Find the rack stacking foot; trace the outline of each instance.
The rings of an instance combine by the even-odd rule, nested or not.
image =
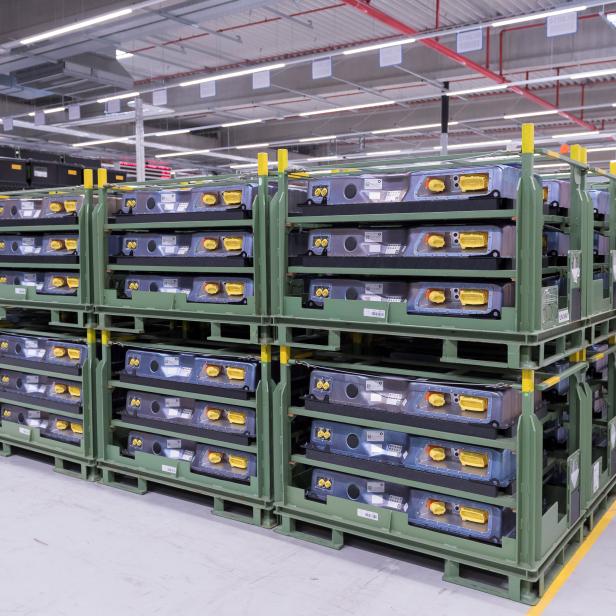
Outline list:
[[[535,603],[586,536],[613,497],[616,484],[616,311],[612,257],[616,252],[616,175],[588,168],[583,148],[572,147],[572,158],[534,149],[532,125],[525,125],[518,163],[511,166],[511,153],[487,166],[484,154],[395,162],[396,172],[386,173],[376,160],[360,168],[288,170],[284,151],[279,159],[278,191],[272,202],[272,301],[281,365],[273,400],[276,468],[275,510],[282,520],[276,532],[339,549],[353,536],[441,559],[443,579],[520,602]],[[568,163],[571,175],[566,181],[538,178],[533,166],[540,158]]]

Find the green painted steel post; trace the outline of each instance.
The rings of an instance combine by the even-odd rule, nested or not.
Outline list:
[[[88,307],[94,304],[94,291],[92,247],[92,214],[94,197],[93,182],[93,169],[84,169],[84,206],[79,218],[80,252],[80,287],[82,296],[85,300],[84,302]]]
[[[106,265],[108,261],[108,255],[107,236],[105,230],[105,226],[107,219],[107,170],[102,168],[97,171],[98,202],[92,213],[92,252],[94,261],[93,270],[94,302],[95,306],[101,305],[104,301],[104,290],[106,286]]]
[[[111,367],[112,363],[110,341],[110,333],[106,330],[101,330],[101,359],[97,361],[96,370],[96,427],[97,449],[97,458],[104,461],[107,457],[107,444],[111,442],[112,397],[110,392],[108,383],[111,377]]]
[[[538,331],[541,327],[541,312],[542,244],[543,226],[542,189],[533,171],[534,165],[534,124],[523,124],[522,129],[522,148],[521,152],[522,170],[517,202],[517,235],[516,258],[518,273],[516,284],[516,300],[518,327],[519,331]]]
[[[286,502],[286,486],[290,485],[292,475],[290,462],[291,458],[291,433],[288,412],[291,402],[291,368],[289,364],[291,356],[291,349],[287,346],[279,346],[280,375],[279,382],[274,391],[273,402],[273,449],[274,483],[275,488],[274,493],[275,502],[283,504]]]
[[[586,191],[586,180],[587,170],[572,164],[570,179],[571,191],[570,198],[569,221],[570,244],[571,250],[581,250],[580,280],[581,284],[581,318],[592,315],[593,250],[593,230],[594,222],[592,202],[589,195]],[[584,164],[586,154],[584,149],[576,144],[571,147],[571,159],[576,162]]]
[[[270,314],[269,295],[269,266],[268,231],[270,218],[269,205],[268,176],[268,153],[258,153],[258,192],[256,212],[253,213],[253,231],[255,239],[254,246],[254,253],[255,283],[254,288],[256,309],[261,316]]]
[[[273,252],[275,265],[272,272],[272,315],[281,314],[287,287],[287,231],[286,224],[288,209],[288,151],[281,148],[278,152],[278,181],[277,194],[274,202],[275,218],[272,225],[272,237],[271,248]]]
[[[518,422],[517,479],[517,525],[518,557],[519,563],[529,566],[534,566],[540,555],[542,514],[543,445],[543,428],[535,413],[535,371],[524,369],[522,373],[522,413]]]

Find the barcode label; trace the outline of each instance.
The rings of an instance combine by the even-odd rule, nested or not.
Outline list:
[[[569,321],[570,319],[569,312],[568,308],[562,308],[564,309],[559,309],[558,314],[558,322],[561,323],[565,323]]]
[[[382,240],[382,235],[383,235],[381,231],[366,231],[364,235],[364,238],[366,242],[381,242]]]
[[[15,294],[21,295],[25,295],[26,293],[26,289],[21,287],[17,287],[16,289],[15,287]]]
[[[165,398],[165,402],[166,406],[171,407],[179,407],[180,405],[180,398],[173,398],[167,397],[169,398]]]
[[[179,357],[173,356],[166,356],[164,359],[164,365],[167,366],[179,366]]]
[[[382,178],[368,178],[364,180],[364,189],[369,190],[379,190],[382,188],[383,182]]]
[[[363,317],[377,318],[384,319],[386,315],[386,311],[381,309],[365,308],[363,311]]]
[[[161,467],[162,472],[168,473],[169,474],[176,475],[177,471],[176,467],[170,465],[162,464]]]
[[[384,440],[384,431],[378,430],[370,430],[366,431],[366,438],[368,442],[383,442]]]
[[[378,521],[379,519],[379,514],[376,512],[369,511],[364,509],[358,508],[357,511],[357,516],[363,518],[374,521]]]
[[[19,432],[20,434],[29,438],[31,433],[31,431],[30,429],[26,427],[20,426],[19,428]]]
[[[383,380],[367,380],[365,384],[365,387],[366,391],[374,391],[372,392],[383,391],[384,385]]]
[[[367,481],[367,485],[366,483],[368,493],[383,493],[385,489],[385,482],[379,481]]]

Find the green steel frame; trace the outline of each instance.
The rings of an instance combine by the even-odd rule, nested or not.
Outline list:
[[[220,176],[190,178],[190,181],[164,180],[154,182],[122,184],[107,184],[104,175],[99,177],[98,202],[93,214],[94,292],[95,309],[99,317],[99,328],[114,331],[144,332],[144,320],[151,319],[185,320],[208,323],[211,332],[207,339],[212,341],[261,343],[270,335],[263,328],[269,325],[269,313],[267,232],[269,217],[268,179],[266,174],[252,177]],[[131,299],[119,298],[116,290],[109,286],[110,273],[125,271],[160,274],[170,271],[168,267],[144,265],[117,265],[109,262],[107,237],[111,234],[132,231],[171,232],[180,231],[202,231],[207,230],[244,229],[251,230],[254,237],[252,266],[234,267],[224,266],[224,259],[220,260],[221,265],[210,267],[181,267],[184,273],[232,274],[236,276],[252,276],[254,281],[254,296],[244,305],[190,303],[184,294],[136,291]],[[147,222],[132,223],[129,218],[110,220],[108,202],[109,192],[143,188],[154,189],[185,189],[206,185],[214,190],[225,183],[258,183],[258,195],[253,204],[252,218],[234,220],[182,221],[180,217],[175,221],[151,223]],[[224,325],[244,325],[248,330],[247,334],[228,335],[224,330]],[[133,322],[133,327],[120,324],[116,317],[128,317]]]
[[[278,173],[278,192],[272,200],[271,243],[275,252],[272,261],[272,308],[279,344],[323,350],[339,350],[341,332],[363,332],[422,338],[445,338],[442,359],[449,362],[467,363],[457,348],[467,342],[480,342],[487,346],[495,342],[507,345],[507,361],[487,363],[496,367],[541,367],[585,347],[590,341],[584,339],[581,330],[586,326],[603,331],[611,329],[609,320],[616,317],[614,289],[612,284],[606,296],[601,280],[593,280],[593,214],[590,199],[586,191],[586,175],[596,172],[582,162],[583,150],[574,145],[574,158],[568,158],[554,152],[529,150],[520,154],[497,152],[488,156],[491,163],[520,164],[522,172],[515,210],[426,213],[422,212],[346,215],[334,207],[330,216],[289,216],[289,183],[311,177],[327,177],[323,174],[354,175],[365,173],[383,174],[383,166],[401,171],[424,170],[432,163],[436,169],[454,165],[469,167],[485,164],[486,154],[422,158],[407,160],[371,160],[354,166],[346,160],[344,170],[325,167],[307,171],[288,170],[283,163]],[[366,309],[374,308],[374,302],[327,300],[322,310],[303,307],[301,297],[292,293],[291,284],[294,276],[305,274],[322,275],[323,267],[289,266],[288,235],[292,229],[303,229],[335,224],[405,224],[454,220],[461,222],[481,220],[509,222],[516,220],[517,233],[515,269],[495,271],[456,271],[455,278],[475,278],[516,280],[516,300],[514,308],[503,308],[501,319],[476,319],[459,317],[407,315],[405,303],[384,303],[378,305],[378,316],[366,316]],[[568,216],[545,215],[542,206],[542,189],[534,173],[535,161],[557,159],[570,165],[571,202]],[[560,311],[571,306],[574,295],[580,298],[581,319],[564,323],[542,321],[542,275],[568,273],[568,288],[565,306],[561,297]],[[542,267],[542,230],[545,224],[559,227],[570,234],[570,248],[567,267]],[[328,267],[327,274],[382,276],[389,275],[440,278],[454,278],[451,272],[443,269],[410,269],[360,268]],[[615,176],[601,171],[611,190],[611,220],[616,219]],[[322,333],[324,339],[316,342],[302,340],[306,331]],[[606,267],[614,280],[614,258]],[[610,229],[610,250],[614,249],[614,234]]]
[[[48,191],[36,190],[3,193],[3,198],[35,199],[54,194],[84,194],[84,201],[76,224],[28,224],[25,220],[23,225],[7,227],[5,233],[28,233],[63,232],[78,233],[80,245],[79,264],[54,264],[52,259],[40,263],[8,261],[0,261],[0,269],[74,271],[79,273],[80,279],[79,288],[75,296],[48,295],[37,294],[33,287],[29,287],[4,284],[0,286],[0,314],[4,319],[7,310],[17,308],[48,311],[50,315],[50,325],[55,326],[84,328],[89,326],[89,314],[92,302],[91,249],[91,235],[90,231],[93,190],[91,185],[84,187],[74,187],[60,188]]]
[[[255,357],[246,351],[235,353],[225,350],[161,344],[147,344],[136,340],[124,343],[113,340],[111,332],[104,330],[102,334],[102,355],[97,367],[97,415],[98,465],[101,470],[103,483],[142,494],[146,492],[149,481],[213,497],[215,514],[268,527],[274,526],[271,454],[271,392],[273,388],[271,348],[263,344],[260,351],[261,367],[261,378],[254,397],[239,404],[256,410],[257,434],[255,442],[248,445],[232,444],[225,440],[222,432],[220,440],[186,434],[169,424],[151,428],[114,418],[113,391],[132,389],[145,392],[231,404],[238,404],[237,400],[223,396],[183,392],[180,384],[176,388],[173,383],[157,386],[129,384],[114,378],[112,367],[112,345],[116,344],[165,352],[179,352],[214,353],[218,356]],[[130,429],[164,435],[173,438],[185,438],[191,441],[227,447],[256,454],[258,470],[248,485],[191,472],[190,463],[139,452],[133,458],[123,455],[114,437],[116,432]]]
[[[89,480],[96,479],[95,401],[96,344],[94,330],[89,328],[86,339],[55,332],[21,329],[1,329],[3,333],[16,335],[37,336],[81,343],[87,343],[88,356],[83,365],[80,376],[70,375],[53,370],[53,366],[49,364],[37,363],[27,368],[12,364],[8,358],[0,360],[0,370],[7,369],[25,373],[56,377],[80,383],[82,395],[82,414],[49,410],[44,400],[16,403],[30,409],[54,414],[83,421],[83,438],[80,446],[66,443],[41,436],[40,429],[0,420],[0,456],[9,456],[21,449],[33,451],[48,456],[54,460],[55,471]],[[7,403],[12,401],[5,399],[0,391],[0,403]]]
[[[292,359],[290,347],[281,347],[281,379],[274,393],[275,466],[278,470],[276,488],[276,511],[281,517],[279,532],[339,549],[344,545],[345,535],[357,536],[441,558],[444,562],[444,579],[527,603],[535,602],[576,544],[583,539],[585,526],[605,504],[616,483],[615,468],[603,470],[599,481],[593,477],[592,438],[591,392],[585,376],[588,365],[583,351],[573,357],[570,367],[557,376],[526,370],[498,374],[493,382],[507,382],[523,391],[522,411],[515,435],[495,439],[446,433],[437,430],[416,429],[379,418],[365,420],[310,410],[292,403],[292,369],[299,364],[370,373],[427,378],[447,378],[448,374],[457,382],[486,383],[486,377],[471,376],[470,370],[453,367],[449,373],[432,373],[425,369],[379,367],[379,359],[365,358],[357,363],[342,363],[316,359]],[[353,469],[351,461],[345,466],[314,461],[294,451],[292,444],[293,422],[296,417],[328,420],[378,429],[388,429],[482,446],[513,449],[517,454],[517,486],[514,494],[490,497],[465,492],[462,484],[457,490],[431,487],[434,491],[515,509],[517,513],[516,538],[504,538],[500,547],[410,526],[406,514],[362,504],[360,509],[374,512],[372,518],[359,516],[357,503],[331,496],[324,503],[307,500],[304,493],[306,469],[318,467],[428,490],[431,485]],[[543,423],[554,414],[541,417],[536,414],[534,403],[535,391],[546,391],[565,378],[570,380],[569,411],[569,447],[566,460],[567,488],[543,487]],[[612,339],[608,350],[610,385],[616,377],[614,354],[616,340]],[[495,574],[495,580],[483,582],[464,574],[465,570]],[[615,425],[614,392],[612,388],[609,394],[610,406],[608,423]],[[551,503],[546,512],[542,510],[544,495]],[[308,532],[306,528],[320,528],[322,532]],[[609,445],[608,460],[616,444]],[[323,529],[330,532],[324,540]]]

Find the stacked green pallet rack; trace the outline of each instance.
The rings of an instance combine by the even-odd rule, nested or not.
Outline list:
[[[279,156],[278,193],[272,201],[272,308],[280,347],[281,377],[274,395],[276,510],[281,520],[280,532],[340,549],[348,536],[358,536],[442,559],[447,580],[528,603],[536,601],[604,507],[615,484],[614,365],[614,249],[614,175],[600,172],[610,185],[609,217],[598,225],[610,239],[601,277],[593,264],[593,206],[585,185],[589,170],[582,147],[574,146],[571,159],[549,151],[535,152],[532,125],[524,125],[521,154],[513,152],[363,163],[362,167],[289,172],[284,151]],[[552,200],[534,172],[535,161],[557,159],[570,165],[569,181],[552,187],[562,196]],[[593,395],[588,369],[608,402],[594,419],[604,430],[593,439]]]
[[[95,338],[91,323],[90,211],[93,193],[92,170],[85,170],[86,185],[81,188],[72,187],[50,191],[25,191],[4,195],[0,203],[0,344],[0,452],[4,457],[25,449],[53,459],[55,470],[87,479],[94,479],[96,463],[93,401],[95,362]]]
[[[266,241],[269,192],[267,172],[255,177],[222,176],[126,185],[108,184],[103,170],[99,179],[99,199],[93,215],[94,244],[95,306],[102,345],[97,380],[99,466],[105,483],[143,493],[152,482],[213,497],[213,513],[265,526],[272,526],[271,429],[271,391],[273,382],[268,311]]]

